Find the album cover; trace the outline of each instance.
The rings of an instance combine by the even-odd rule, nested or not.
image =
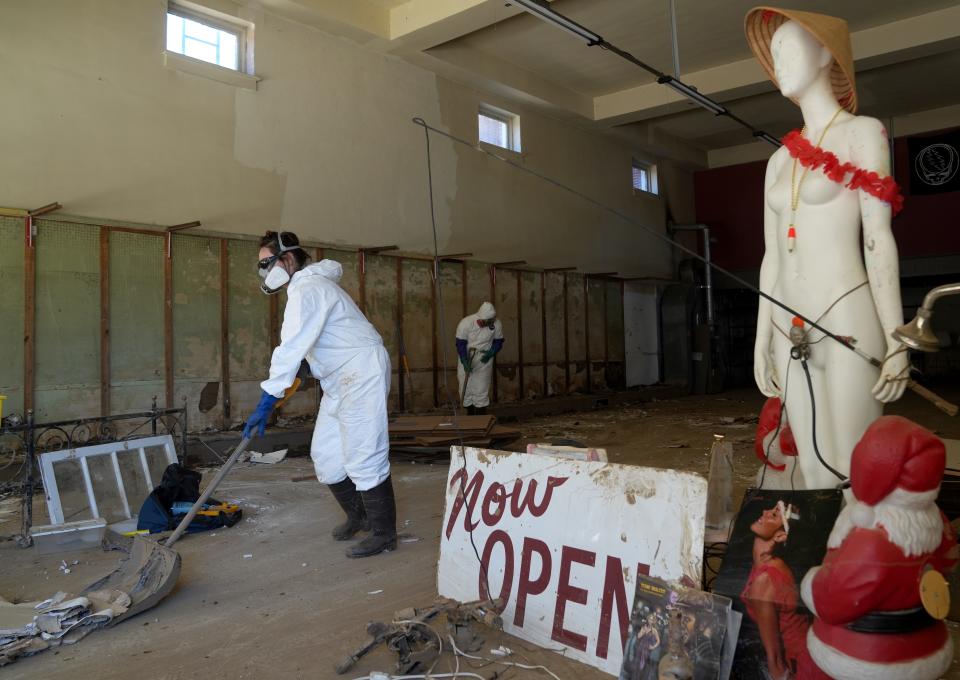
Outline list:
[[[812,617],[800,599],[799,586],[804,575],[812,567],[821,564],[826,552],[827,540],[841,507],[842,495],[838,490],[791,491],[748,489],[732,531],[730,540],[713,590],[732,599],[734,608],[743,615],[731,677],[737,680],[763,680],[794,677],[800,657],[807,655],[806,636]]]
[[[695,680],[715,680],[720,677],[725,637],[731,610],[731,602],[729,598],[674,584],[649,576],[639,574],[628,639],[624,652],[624,661],[620,676],[621,680],[656,680],[660,677],[691,678]]]

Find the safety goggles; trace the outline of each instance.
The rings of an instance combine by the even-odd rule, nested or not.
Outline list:
[[[269,270],[272,265],[281,257],[282,252],[281,254],[273,255],[262,259],[258,261],[257,265],[258,269],[262,276],[265,272]]]

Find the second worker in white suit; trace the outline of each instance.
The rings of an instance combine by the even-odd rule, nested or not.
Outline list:
[[[486,408],[489,404],[489,391],[493,370],[493,358],[502,348],[504,341],[501,322],[496,318],[496,310],[490,302],[484,302],[476,314],[469,315],[461,320],[456,329],[456,345],[459,358],[458,371],[458,382],[463,405],[470,415],[481,415],[486,413]]]
[[[348,518],[333,530],[334,540],[348,540],[360,531],[370,530],[372,534],[347,550],[347,557],[365,557],[397,547],[395,499],[390,475],[387,403],[392,365],[380,336],[346,292],[338,284],[343,271],[339,263],[327,259],[313,265],[292,232],[268,232],[261,241],[258,266],[263,282],[260,287],[266,294],[275,294],[285,287],[288,295],[280,335],[281,343],[273,352],[268,379],[262,383],[262,399],[247,423],[243,436],[261,435],[275,403],[293,383],[304,358],[324,389],[310,449],[319,482],[327,484]]]

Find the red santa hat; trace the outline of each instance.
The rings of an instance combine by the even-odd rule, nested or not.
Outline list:
[[[931,432],[906,418],[888,415],[877,418],[868,428],[854,449],[852,456],[850,477],[852,490],[858,501],[872,507],[885,499],[897,488],[913,493],[933,492],[939,487],[945,468],[945,447],[942,441]]]
[[[767,457],[767,436],[776,430],[781,418],[782,411],[781,400],[775,396],[767,400],[760,413],[755,441],[755,451],[759,460],[771,468],[780,471],[784,471],[787,465],[771,463]],[[789,425],[785,421],[779,432],[779,444],[781,453],[786,456],[797,456],[797,450],[795,440]]]

